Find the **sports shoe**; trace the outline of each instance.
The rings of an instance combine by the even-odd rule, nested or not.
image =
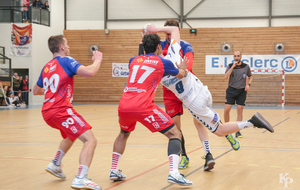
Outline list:
[[[117,181],[121,181],[126,179],[126,175],[125,175],[121,173],[123,171],[119,170],[110,170],[110,172],[109,179],[112,180]]]
[[[189,165],[189,158],[185,156],[182,156],[181,160],[178,167],[180,169],[184,169],[188,167]]]
[[[249,121],[254,125],[254,127],[260,128],[264,128],[271,132],[272,134],[274,131],[274,129],[273,128],[268,121],[264,119],[262,115],[258,112],[256,112]]]
[[[180,185],[185,186],[193,185],[193,182],[189,180],[188,180],[183,176],[185,175],[183,175],[178,172],[176,173],[169,173],[169,174],[167,182],[170,183],[176,183]]]
[[[237,137],[235,138],[242,138],[242,135],[240,131],[236,132],[235,136]]]
[[[86,175],[82,178],[78,178],[80,177],[75,176],[75,178],[72,183],[71,188],[76,189],[84,189],[97,190],[101,190],[102,188],[100,186],[89,179],[88,180],[87,175]]]
[[[228,136],[226,137],[228,141],[229,141],[233,149],[236,151],[240,149],[240,143],[232,134],[228,134],[230,135],[226,135]]]
[[[206,159],[204,167],[204,171],[209,171],[213,169],[215,164],[215,160],[213,158],[211,153],[209,152],[208,152],[205,157],[205,161]]]
[[[53,160],[47,167],[45,170],[56,177],[63,179],[67,178],[66,177],[62,170],[60,165],[56,165]]]

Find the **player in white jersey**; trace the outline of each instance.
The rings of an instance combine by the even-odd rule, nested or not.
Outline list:
[[[222,137],[236,132],[242,129],[251,127],[264,128],[273,133],[274,129],[273,128],[268,121],[264,119],[260,113],[255,113],[250,120],[235,122],[221,123],[219,115],[216,111],[212,109],[212,97],[210,92],[207,87],[202,85],[204,84],[193,74],[190,71],[184,78],[180,79],[175,79],[171,76],[166,76],[161,80],[163,85],[172,91],[183,103],[197,120],[200,123],[206,127],[210,131],[216,135]],[[173,37],[168,50],[168,54],[164,58],[171,60],[175,65],[181,61],[181,58],[179,54],[180,46],[177,42],[181,40],[179,36],[177,40],[177,35]],[[164,32],[164,28],[156,28],[152,25],[147,25],[147,31],[151,33]]]

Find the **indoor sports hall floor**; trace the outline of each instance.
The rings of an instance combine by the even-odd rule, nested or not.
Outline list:
[[[279,107],[245,107],[244,114],[244,119],[249,119],[257,110],[276,128],[273,134],[261,129],[253,128],[242,130],[241,147],[240,151],[234,151],[226,139],[209,133],[212,153],[216,161],[215,168],[210,172],[203,172],[204,160],[200,157],[204,156],[204,151],[194,126],[191,114],[185,109],[185,113],[182,117],[182,128],[186,143],[186,147],[190,161],[189,168],[179,171],[195,184],[190,187],[167,184],[168,175],[167,138],[159,133],[153,134],[139,123],[129,138],[125,152],[118,167],[127,175],[127,180],[122,182],[111,182],[108,178],[111,162],[111,156],[113,143],[120,130],[118,124],[117,104],[86,104],[73,106],[93,127],[93,132],[98,140],[98,144],[88,177],[101,186],[105,190],[169,190],[173,189],[214,190],[270,190],[287,189],[300,190],[300,106],[287,106],[283,109]],[[40,112],[40,107],[31,107],[27,109],[0,109],[0,190],[62,190],[69,189],[78,169],[78,161],[82,143],[78,140],[62,160],[62,168],[67,177],[66,180],[60,180],[47,173],[45,169],[55,155],[61,138],[59,131],[50,128],[44,121]],[[214,107],[223,121],[223,105]],[[236,119],[236,109],[232,109],[231,114],[231,122]]]

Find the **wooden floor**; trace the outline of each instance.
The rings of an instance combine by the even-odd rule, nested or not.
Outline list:
[[[163,190],[168,189],[219,190],[270,190],[287,189],[300,190],[300,130],[299,126],[300,120],[300,109],[264,109],[244,109],[244,118],[248,119],[258,110],[275,128],[275,133],[272,134],[261,129],[253,128],[242,130],[243,138],[240,139],[241,147],[239,151],[232,150],[226,139],[209,133],[212,154],[216,160],[215,168],[210,172],[203,172],[204,161],[201,157],[205,154],[192,121],[192,117],[186,108],[182,120],[182,127],[186,143],[186,147],[190,161],[190,167],[181,171],[188,179],[193,181],[194,185],[190,187],[184,187],[167,184],[168,169],[167,144],[167,138],[159,133],[152,133],[139,123],[129,139],[125,152],[118,167],[128,176],[126,181],[113,183],[108,178],[111,161],[112,145],[119,131],[117,109],[117,105],[101,104],[94,105],[78,105],[73,107],[93,126],[93,131],[97,139],[98,143],[92,165],[89,171],[89,176],[105,190]],[[60,180],[45,172],[46,167],[54,157],[61,139],[59,131],[51,128],[44,122],[39,108],[26,109],[0,110],[0,190],[26,190],[62,190],[69,189],[73,179],[77,172],[79,155],[82,145],[81,141],[76,141],[74,145],[64,158],[62,168],[67,177],[66,180]],[[237,114],[234,108],[230,114],[233,122]],[[220,115],[223,120],[223,109],[215,109]]]

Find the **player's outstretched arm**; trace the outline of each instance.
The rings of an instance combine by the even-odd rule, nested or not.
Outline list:
[[[169,26],[158,28],[156,28],[156,27],[152,25],[148,25],[146,29],[149,33],[156,33],[160,32],[171,33],[171,38],[178,42],[179,44],[180,42],[180,37],[179,28],[176,26]]]
[[[44,89],[40,87],[36,84],[35,85],[33,89],[33,94],[36,95],[44,95]]]
[[[93,59],[93,64],[92,64],[88,66],[82,66],[84,65],[79,66],[79,67],[76,73],[77,74],[84,77],[91,77],[95,75],[98,71],[100,67],[102,60],[102,53],[99,51],[93,51],[93,56],[92,61]]]

